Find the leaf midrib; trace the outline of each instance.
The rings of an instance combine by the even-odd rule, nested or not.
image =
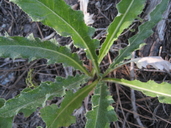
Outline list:
[[[99,58],[99,62],[97,63],[100,63],[103,58],[104,54],[105,50],[106,51],[110,44],[110,41],[111,43],[115,34],[116,36],[116,33],[123,22],[123,21],[127,15],[128,11],[129,12],[132,5],[134,1],[135,0],[132,0],[132,1],[127,9],[126,13],[124,13],[123,17],[119,23],[119,25],[117,25],[117,26],[113,33],[111,37],[106,45],[105,49],[104,49],[100,55],[101,55]]]
[[[21,106],[23,107],[19,107],[22,105],[19,105],[19,106],[12,109],[9,110],[11,111],[17,110],[17,112],[22,109],[24,108],[28,108],[26,107],[33,104],[34,106],[36,101],[37,104],[37,100],[31,100],[33,101],[28,103],[28,102],[25,104]],[[60,92],[63,91],[63,87],[62,89],[56,91],[52,93],[50,92],[51,93],[47,93],[45,94],[49,96],[49,97],[57,94],[56,93],[56,92]],[[39,100],[39,101],[43,99],[45,99],[45,97],[47,96],[43,95],[38,98]],[[73,86],[73,84],[79,83],[81,82],[76,81],[75,82],[69,85],[69,86]],[[3,115],[5,113],[10,113],[8,111],[4,111]],[[82,81],[82,79],[79,80]],[[20,98],[22,96],[21,94]],[[39,106],[38,104],[37,106]],[[34,91],[34,90],[33,89],[33,91]],[[31,92],[31,91],[30,90],[30,92]],[[29,92],[28,91],[28,93],[29,93]],[[51,95],[48,95],[49,94]],[[19,98],[19,97],[18,96],[18,98]],[[16,109],[17,108],[19,109]],[[11,116],[10,115],[10,117],[11,117]]]
[[[120,64],[117,62],[122,56],[122,55],[128,52],[126,51],[130,49],[126,48],[122,53],[122,54],[119,54],[117,58],[116,57],[115,62],[113,66],[112,67],[117,65],[115,64]],[[133,45],[135,42],[135,40],[138,40],[136,39],[140,37],[138,35],[131,43],[130,41],[130,45]],[[113,69],[109,70],[108,70],[104,73],[107,74],[112,70],[115,70]],[[150,21],[147,21],[146,24],[150,24],[148,23],[151,22],[151,19]],[[146,27],[142,28],[142,31],[141,32],[145,30],[143,29],[147,28]],[[160,3],[159,2],[159,4],[160,4]],[[157,13],[157,12],[156,11],[156,13]],[[150,28],[150,30],[151,30],[151,29]],[[139,33],[139,35],[140,35],[140,34]]]
[[[101,97],[102,91],[105,91],[103,90],[102,90],[102,86],[104,85],[100,85],[100,97],[98,98],[99,100],[98,101],[99,105],[98,103],[98,108],[95,121],[96,123],[95,124],[95,128],[97,128],[97,124],[99,123],[98,121],[99,117],[98,119],[100,113],[101,101],[102,97],[101,99],[102,95]]]
[[[27,46],[23,45],[25,46],[21,45],[5,45],[0,47],[9,47],[7,48],[12,47],[18,47],[16,48],[20,47],[32,49],[38,49],[52,53],[58,54],[65,57],[76,64],[79,68],[80,70],[81,68],[81,72],[82,70],[85,74],[89,75],[88,71],[87,71],[82,67],[83,66],[78,63],[76,62],[78,61],[76,61],[70,57],[64,54],[63,54],[60,52],[55,51],[50,49],[44,48],[37,46]],[[46,59],[48,59],[47,57]]]
[[[153,93],[157,95],[157,94],[168,97],[171,97],[171,94],[166,94],[161,92],[155,91],[148,89],[147,89],[133,85],[125,82],[120,81],[110,78],[105,78],[104,81],[113,82],[124,85],[135,88],[140,90],[149,92]],[[129,82],[129,81],[128,80],[128,82]]]
[[[69,106],[80,96],[84,93],[91,88],[93,87],[91,86],[93,86],[99,81],[95,81],[95,82],[89,85],[86,86],[89,86],[86,90],[82,91],[76,96],[64,107],[60,113],[58,113],[58,114],[49,127],[53,126],[54,123],[58,118],[68,107]]]
[[[90,56],[90,57],[93,61],[93,63],[97,71],[98,71],[98,67],[95,61],[96,60],[93,56],[91,52],[89,47],[88,46],[85,41],[79,33],[66,21],[56,13],[44,4],[40,2],[37,0],[36,1],[42,5],[50,11],[59,18],[71,28],[81,40],[86,48]]]

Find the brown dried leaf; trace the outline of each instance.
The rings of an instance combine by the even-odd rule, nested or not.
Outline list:
[[[94,23],[93,17],[95,15],[93,14],[90,15],[87,11],[87,7],[89,2],[89,0],[80,0],[80,10],[83,11],[84,16],[84,20],[86,24],[86,25],[90,25]]]
[[[171,70],[171,66],[170,62],[167,61],[158,56],[152,56],[150,57],[144,57],[136,60],[135,62],[138,68],[140,68],[140,69],[144,67],[145,69],[146,67],[146,66],[150,65],[154,67],[156,69],[163,70],[164,71],[165,70],[169,72]]]

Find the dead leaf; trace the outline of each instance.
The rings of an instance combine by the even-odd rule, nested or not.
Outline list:
[[[87,11],[87,7],[89,2],[89,0],[80,0],[80,10],[83,11],[84,16],[84,20],[86,24],[86,25],[90,25],[94,23],[93,16],[93,14],[90,15]]]
[[[144,67],[145,68],[149,65],[153,66],[155,69],[165,71],[165,70],[169,72],[170,72],[171,68],[171,63],[163,59],[159,56],[151,56],[149,57],[137,58],[135,62],[138,68],[140,68],[140,69]]]

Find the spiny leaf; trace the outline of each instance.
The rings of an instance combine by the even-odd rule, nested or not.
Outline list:
[[[103,83],[99,84],[97,85],[99,86],[96,86],[95,92],[93,97],[92,100],[93,107],[92,105],[92,110],[88,112],[86,116],[87,118],[86,128],[105,128],[103,127],[107,126],[109,127],[109,123],[117,120],[116,113],[114,111],[113,107],[109,105],[111,105],[113,101],[113,100],[111,96],[110,96],[108,91],[107,89],[107,85]]]
[[[117,3],[118,15],[110,25],[108,29],[108,34],[105,41],[102,46],[100,50],[99,59],[98,58],[98,63],[100,63],[105,55],[109,52],[109,50],[113,43],[119,36],[123,31],[125,29],[131,25],[131,24],[137,16],[137,15],[141,13],[144,6],[146,0],[122,0],[118,5]]]
[[[89,74],[87,70],[82,66],[82,62],[80,61],[78,57],[75,53],[71,53],[69,49],[65,47],[60,47],[56,45],[56,44],[49,41],[45,41],[43,42],[38,39],[27,39],[23,37],[0,37],[0,56],[6,57],[17,58],[21,57],[28,58],[31,60],[39,58],[47,58],[49,63],[54,63],[56,62],[65,64],[63,65],[66,66],[71,66],[87,74]]]
[[[98,81],[96,81],[91,84],[86,86],[75,93],[73,93],[70,91],[67,92],[65,97],[59,109],[58,106],[53,104],[53,105],[48,106],[43,108],[40,110],[41,114],[41,116],[46,123],[46,126],[49,128],[55,128],[63,126],[68,126],[73,123],[75,122],[75,118],[76,117],[72,116],[73,111],[79,107],[80,107],[81,104],[83,100],[88,94],[96,85]]]
[[[6,102],[3,107],[0,108],[0,117],[5,117],[3,118],[11,117],[15,115],[19,112],[26,112],[26,115],[30,109],[29,114],[31,110],[33,112],[35,111],[37,107],[45,106],[45,103],[48,98],[54,96],[62,96],[65,94],[65,90],[67,89],[71,89],[78,85],[79,85],[87,79],[87,76],[81,75],[79,76],[73,77],[69,77],[66,79],[59,77],[56,78],[55,82],[47,82],[41,83],[41,85],[34,89],[29,91],[25,91],[21,92],[21,94],[15,98],[11,99],[7,101]]]
[[[122,79],[106,78],[105,77],[104,81],[112,82],[124,85],[139,91],[143,92],[145,95],[153,97],[158,97],[158,98],[161,103],[164,103],[171,104],[171,84],[164,82],[159,84],[153,81],[143,82],[137,80],[131,81],[126,80]]]
[[[138,50],[143,42],[144,44],[144,40],[147,38],[153,33],[152,28],[161,20],[162,16],[162,15],[166,9],[168,4],[168,1],[170,0],[164,0],[159,4],[158,4],[156,8],[151,12],[150,16],[149,21],[148,21],[143,24],[139,26],[139,32],[134,36],[129,39],[129,45],[123,49],[121,49],[118,56],[114,59],[114,63],[110,65],[109,69],[106,71],[105,75],[109,73],[110,72],[115,69],[115,67],[123,62],[123,60],[127,58],[127,59],[130,58],[132,52],[136,50],[137,48]]]
[[[94,65],[97,72],[99,69],[97,63],[97,56],[95,52],[97,50],[95,50],[99,45],[99,41],[95,40],[92,40],[91,36],[94,34],[95,30],[91,27],[86,26],[83,19],[83,15],[81,11],[75,11],[71,9],[69,5],[68,5],[62,0],[9,0],[16,4],[20,7],[35,21],[39,21],[43,23],[43,24],[51,27],[63,36],[71,36],[74,41],[74,44],[79,47],[85,50],[87,54],[87,57],[92,60],[92,62]]]

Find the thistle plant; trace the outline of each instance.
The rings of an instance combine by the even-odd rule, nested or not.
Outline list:
[[[7,128],[11,128],[14,116],[21,112],[26,116],[28,116],[32,113],[40,106],[40,115],[45,123],[47,128],[55,128],[63,126],[68,126],[76,121],[75,117],[72,114],[74,110],[80,107],[85,97],[94,89],[94,94],[92,98],[92,110],[86,113],[86,117],[87,119],[85,128],[109,128],[110,122],[117,121],[117,116],[114,109],[111,105],[114,101],[110,95],[107,84],[109,82],[121,84],[142,92],[147,96],[158,97],[159,101],[163,103],[171,103],[171,85],[168,83],[163,83],[159,84],[153,81],[143,82],[136,80],[131,81],[124,79],[111,78],[109,73],[126,64],[134,61],[135,60],[129,61],[133,52],[141,47],[145,40],[153,33],[152,28],[161,20],[163,12],[166,10],[169,0],[163,0],[150,12],[149,19],[140,25],[137,33],[128,40],[129,44],[124,48],[120,50],[118,55],[109,66],[106,71],[102,72],[100,68],[100,65],[103,59],[108,53],[115,40],[117,40],[124,30],[127,29],[142,12],[146,2],[146,0],[122,0],[117,5],[118,14],[110,25],[108,26],[106,39],[100,47],[100,41],[92,38],[95,32],[95,28],[87,26],[84,22],[82,12],[73,10],[62,0],[9,0],[16,4],[31,17],[33,21],[37,21],[54,29],[59,34],[64,37],[69,36],[72,38],[74,46],[84,50],[89,61],[89,65],[93,67],[92,70],[88,70],[80,59],[78,54],[74,53],[66,46],[60,46],[57,42],[51,41],[42,41],[41,39],[30,37],[0,37],[0,57],[9,57],[13,59],[18,58],[27,58],[31,61],[35,59],[44,58],[48,59],[48,64],[61,63],[66,67],[71,65],[75,70],[79,70],[81,73],[74,76],[69,76],[66,78],[58,77],[58,75],[53,83],[49,81],[40,83],[41,84],[33,89],[27,88],[21,91],[19,95],[9,100],[0,99],[0,127]],[[49,105],[45,104],[47,100],[50,100],[54,97],[65,97],[59,107],[55,104]],[[77,90],[75,93],[72,89]]]

